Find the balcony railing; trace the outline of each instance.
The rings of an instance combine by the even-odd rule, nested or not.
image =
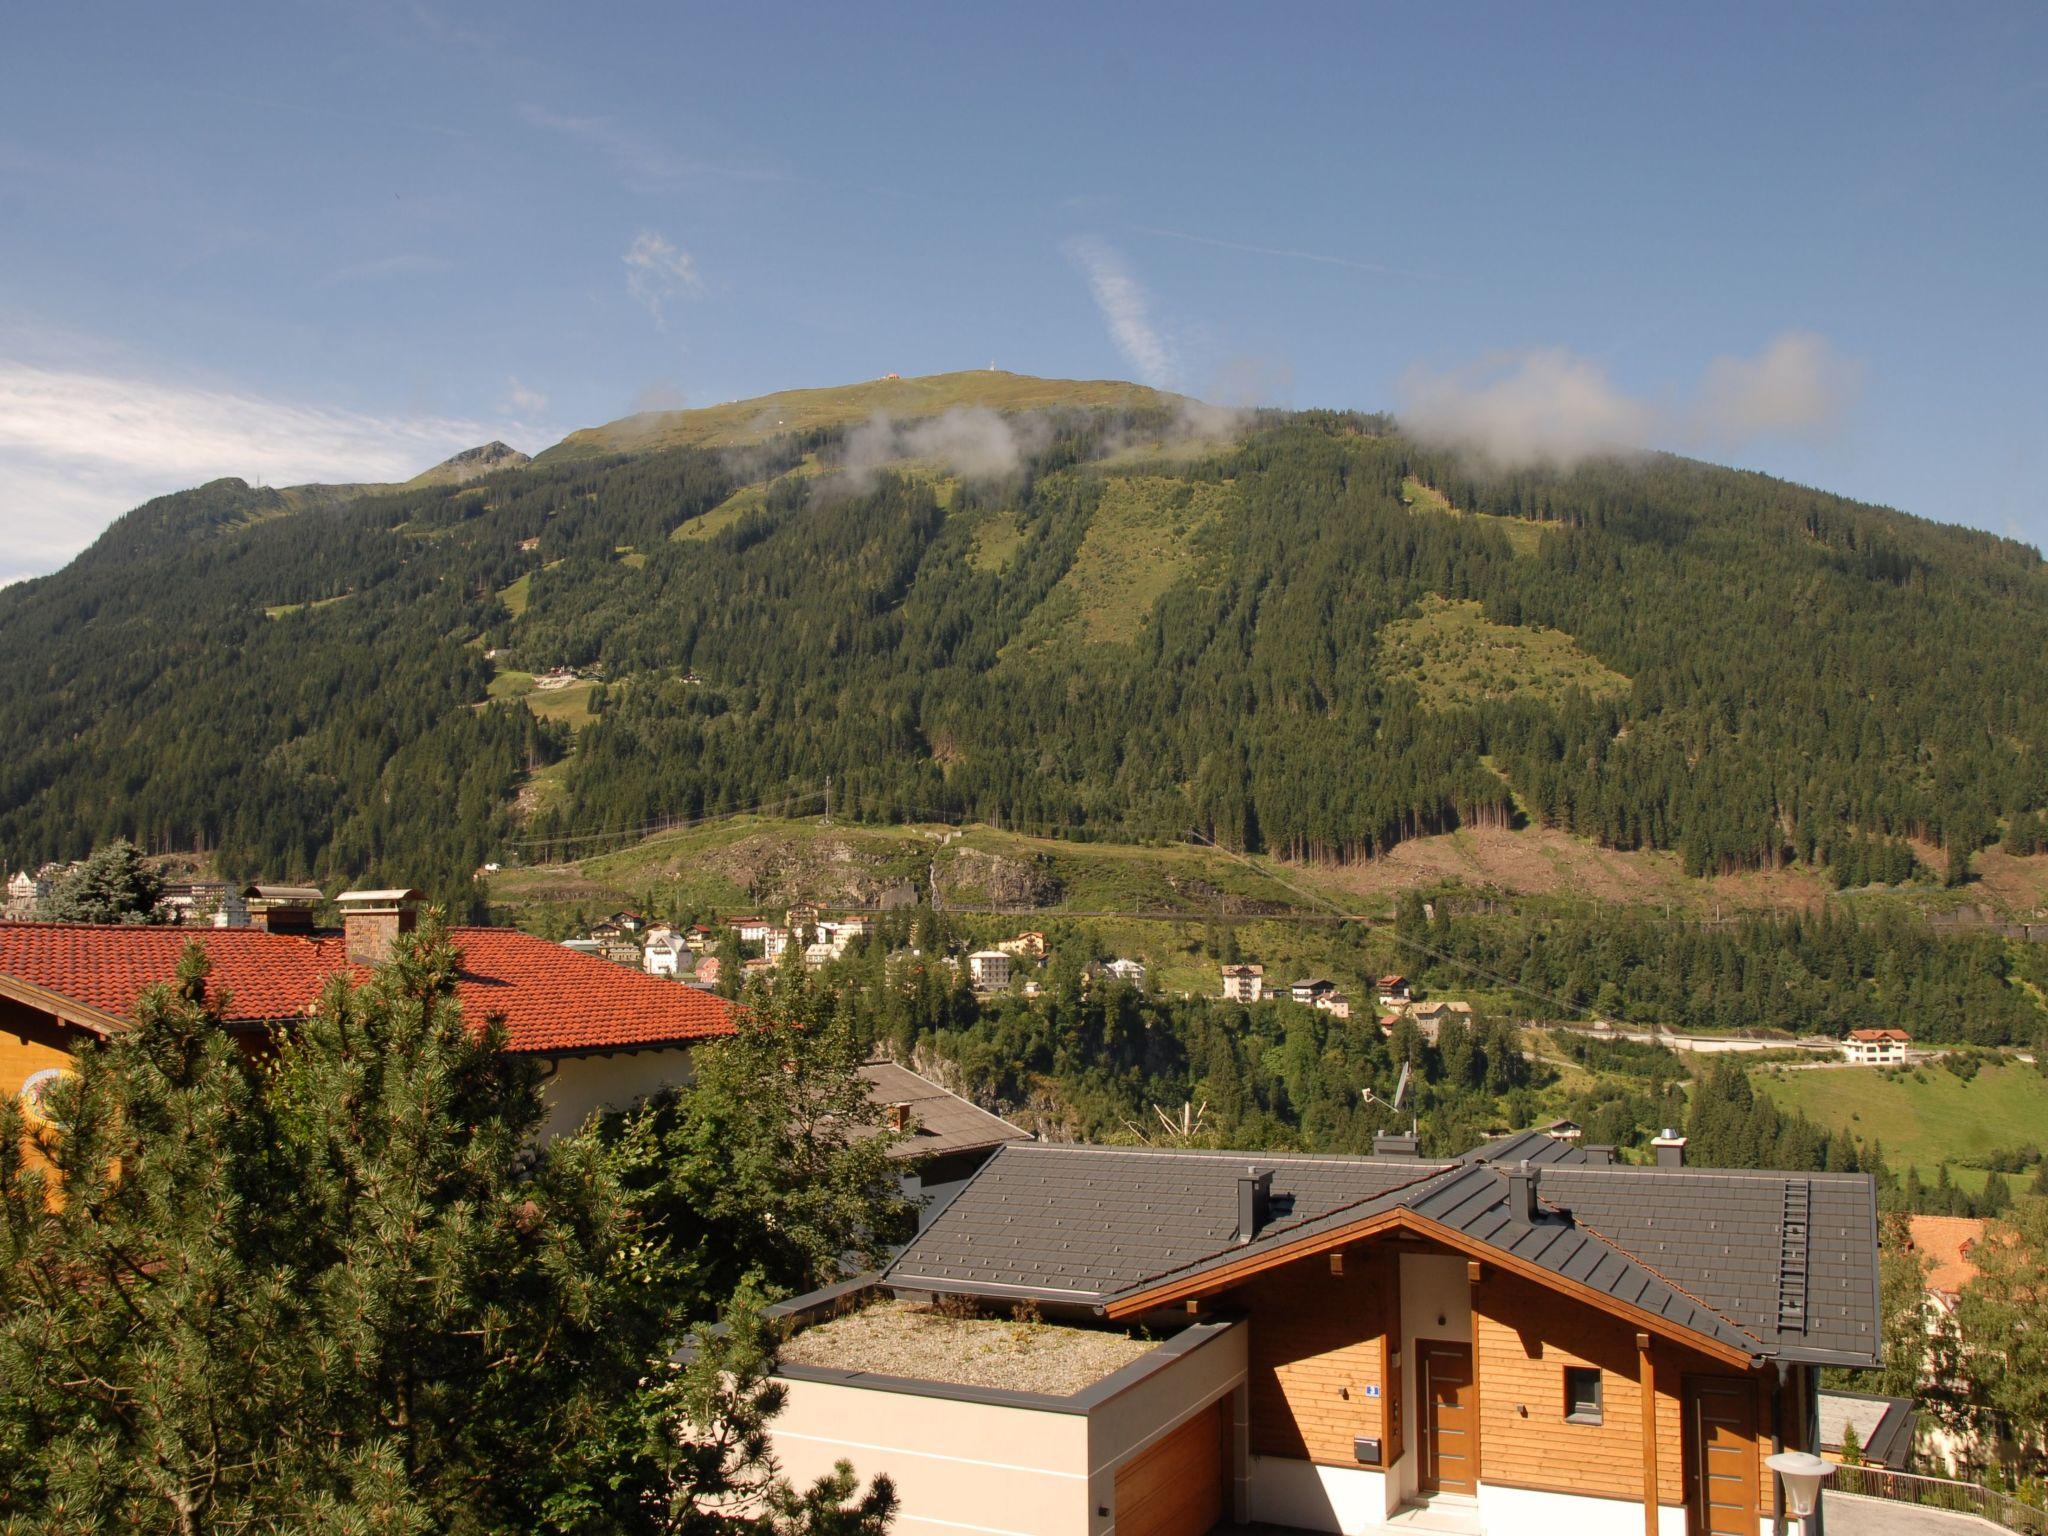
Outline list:
[[[1841,1466],[1829,1486],[1838,1492],[1978,1515],[2022,1536],[2048,1536],[2048,1511],[2007,1494],[1977,1484],[1868,1466]]]

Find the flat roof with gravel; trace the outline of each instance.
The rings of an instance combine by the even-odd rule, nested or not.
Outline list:
[[[1073,1395],[1151,1352],[1160,1341],[1119,1330],[1051,1322],[957,1316],[909,1300],[884,1300],[802,1329],[786,1342],[779,1355],[783,1363],[1055,1396]]]

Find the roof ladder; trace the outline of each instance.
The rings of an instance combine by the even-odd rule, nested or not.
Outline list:
[[[1781,1332],[1806,1332],[1808,1244],[1812,1184],[1807,1179],[1787,1179],[1784,1186],[1780,1265],[1778,1280],[1778,1327]]]

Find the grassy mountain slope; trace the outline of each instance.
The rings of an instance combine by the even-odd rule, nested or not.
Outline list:
[[[476,480],[313,499],[223,482],[138,510],[64,573],[0,593],[0,857],[21,864],[124,832],[157,849],[209,849],[229,873],[401,880],[464,893],[471,869],[527,837],[529,859],[589,851],[588,834],[757,806],[832,782],[840,817],[874,825],[985,822],[1064,842],[1172,843],[1193,827],[1225,843],[1333,865],[1339,879],[1462,837],[1486,863],[1515,828],[1668,879],[1781,880],[1781,865],[1860,871],[1877,844],[1925,878],[2048,804],[2048,573],[2032,549],[1754,476],[1661,456],[1483,479],[1371,417],[1315,413],[1245,422],[1235,438],[1189,443],[1176,401],[1139,388],[972,374],[809,392],[675,418],[701,444],[606,456],[596,441]],[[995,463],[935,438],[900,441],[917,463],[876,464],[871,434],[848,434],[885,398],[892,412],[1053,402]]]
[[[579,430],[536,457],[541,463],[685,447],[733,447],[761,443],[777,436],[859,424],[880,413],[898,420],[935,416],[954,409],[977,408],[1012,413],[1060,409],[1172,409],[1186,402],[1179,396],[1120,381],[1082,381],[1045,379],[991,369],[906,378],[883,378],[850,385],[791,390],[752,399],[696,409],[641,413],[598,427]]]

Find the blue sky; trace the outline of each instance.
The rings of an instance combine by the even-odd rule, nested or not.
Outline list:
[[[401,476],[490,435],[534,451],[570,430],[655,404],[702,404],[800,385],[988,365],[1047,375],[1140,377],[1227,402],[1404,408],[1491,453],[1561,457],[1610,437],[1674,447],[2040,543],[2048,539],[2048,7],[2013,6],[856,6],[56,5],[13,7],[0,60],[0,579],[54,568],[134,501],[227,473],[279,482]]]

